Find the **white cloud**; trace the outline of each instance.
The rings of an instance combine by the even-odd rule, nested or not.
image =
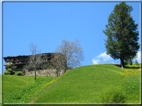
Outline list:
[[[108,55],[107,55],[105,51],[104,53],[102,53],[93,59],[92,60],[93,65],[94,64],[98,64],[109,63],[114,63],[112,58]]]
[[[141,63],[141,53],[142,55],[141,51],[138,51],[136,57],[136,61],[137,59],[138,63]]]
[[[99,62],[99,60],[96,60],[94,59],[92,60],[93,64],[98,64]]]
[[[92,64],[103,64],[110,63],[114,64],[115,63],[113,58],[111,58],[109,54],[108,56],[105,51],[104,53],[102,53],[94,58],[92,60]],[[141,59],[142,53],[141,51],[138,51],[135,59],[133,59],[138,61],[138,63],[141,63]]]
[[[106,54],[106,52],[102,53],[96,57],[98,58],[102,58],[104,62],[105,61],[113,60],[110,56]]]

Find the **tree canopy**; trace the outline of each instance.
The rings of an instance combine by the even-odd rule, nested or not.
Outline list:
[[[121,2],[121,3],[116,5],[114,9],[109,16],[108,20],[108,24],[106,25],[106,29],[103,31],[107,37],[107,39],[105,43],[106,49],[108,54],[114,59],[120,59],[121,65],[123,68],[124,66],[124,61],[127,60],[131,59],[135,57],[139,48],[139,46],[138,42],[137,42],[139,38],[138,37],[139,33],[137,29],[138,25],[137,23],[136,25],[131,15],[131,11],[133,10],[132,6],[127,5],[125,2]]]

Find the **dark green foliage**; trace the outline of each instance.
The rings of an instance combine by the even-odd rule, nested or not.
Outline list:
[[[132,7],[128,5],[124,2],[120,2],[122,3],[116,5],[113,11],[110,15],[108,19],[108,24],[106,26],[106,30],[105,28],[104,32],[107,37],[106,43],[105,43],[107,51],[107,54],[111,54],[109,55],[114,59],[120,59],[121,63],[121,66],[125,67],[124,66],[124,60],[130,60],[135,57],[137,52],[139,48],[138,40],[138,36],[139,34],[137,30],[138,24],[135,24],[135,22],[132,17],[130,13],[133,9]]]
[[[20,71],[19,71],[15,73],[15,75],[20,76],[22,76],[22,72]]]
[[[6,70],[5,69],[4,75],[9,75],[8,71]]]
[[[133,60],[131,59],[127,59],[129,60],[124,60],[124,65],[128,65],[128,64],[132,65],[133,64]]]
[[[9,69],[7,70],[5,70],[4,75],[14,75],[15,73],[13,70]]]
[[[114,87],[110,89],[109,90],[104,92],[102,95],[102,102],[105,103],[125,103],[127,98],[126,97],[126,93],[125,95],[124,90],[116,87]]]
[[[15,72],[12,67],[12,65],[8,65],[7,68],[7,70],[5,70],[4,75],[14,75],[15,73]]]

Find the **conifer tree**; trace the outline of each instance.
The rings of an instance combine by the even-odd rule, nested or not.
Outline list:
[[[127,5],[125,2],[121,2],[121,3],[116,5],[114,9],[111,13],[108,19],[108,24],[106,25],[106,29],[103,31],[107,37],[107,39],[105,43],[106,49],[108,54],[114,59],[120,59],[120,63],[122,68],[124,67],[124,61],[126,60],[130,60],[135,57],[137,52],[139,48],[139,46],[138,42],[137,42],[139,38],[138,37],[139,34],[137,29],[138,25],[139,24],[135,24],[135,22],[130,14],[133,9],[132,6]]]

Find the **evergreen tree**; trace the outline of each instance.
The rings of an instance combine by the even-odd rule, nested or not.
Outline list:
[[[105,43],[106,49],[108,54],[114,59],[120,59],[121,68],[122,67],[124,67],[124,62],[125,60],[129,60],[136,56],[136,54],[139,48],[139,46],[138,42],[137,42],[139,38],[138,37],[139,34],[137,30],[138,24],[135,24],[135,22],[130,14],[133,9],[132,6],[127,5],[125,2],[121,2],[121,3],[116,5],[113,11],[110,15],[108,19],[108,24],[106,25],[106,29],[103,31],[107,37],[107,39]]]

